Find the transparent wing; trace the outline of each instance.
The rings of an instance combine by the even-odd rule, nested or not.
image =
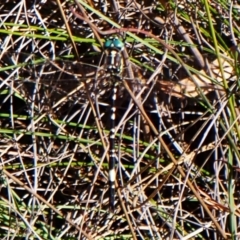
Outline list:
[[[79,102],[86,101],[86,85],[89,92],[102,92],[99,89],[105,81],[99,79],[104,79],[106,74],[104,68],[97,64],[98,56],[94,59],[88,59],[90,58],[83,59],[83,62],[77,62],[73,60],[62,57],[52,60],[42,57],[38,57],[33,54],[32,55],[12,53],[9,52],[2,55],[1,62],[0,76],[2,93],[9,94],[9,96],[13,93],[18,95],[18,97],[24,101],[27,100],[33,104],[33,102],[41,108],[43,106],[48,107],[48,109],[54,112],[57,103],[70,102],[78,100]],[[28,98],[32,95],[32,99]]]

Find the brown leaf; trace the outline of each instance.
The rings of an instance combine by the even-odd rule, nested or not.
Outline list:
[[[189,97],[191,98],[199,96],[200,92],[199,92],[198,88],[201,88],[202,93],[206,94],[212,91],[217,90],[224,90],[222,85],[223,77],[220,70],[218,58],[208,65],[210,69],[209,74],[204,70],[199,71],[199,73],[183,79],[178,82],[172,82],[164,80],[159,81],[160,89],[169,94],[173,96],[181,98],[185,97]],[[233,63],[233,59],[223,57],[220,59],[223,69],[224,78],[227,80],[234,75]]]

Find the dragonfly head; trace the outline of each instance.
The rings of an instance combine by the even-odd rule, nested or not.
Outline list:
[[[124,43],[116,36],[112,37],[111,37],[105,41],[104,45],[104,49],[106,50],[113,49],[119,52],[123,51],[124,47]]]

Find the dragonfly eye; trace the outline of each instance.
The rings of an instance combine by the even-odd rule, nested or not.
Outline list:
[[[109,50],[113,49],[120,52],[121,51],[123,51],[124,47],[124,43],[117,37],[112,37],[108,39],[107,39],[104,44],[104,48],[107,50]]]

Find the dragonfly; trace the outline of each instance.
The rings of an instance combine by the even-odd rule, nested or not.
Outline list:
[[[104,44],[104,48],[105,48],[107,52],[106,59],[106,65],[108,70],[111,74],[111,77],[113,81],[112,97],[111,116],[111,126],[109,138],[110,147],[110,151],[109,158],[110,156],[109,165],[109,197],[110,211],[114,213],[114,209],[115,187],[115,177],[116,179],[115,168],[116,157],[115,154],[115,121],[116,115],[115,117],[116,105],[117,81],[121,80],[121,74],[123,66],[122,52],[124,48],[124,44],[116,37],[107,40]]]
[[[31,111],[48,112],[51,114],[48,115],[55,126],[63,128],[60,123],[54,121],[54,115],[60,109],[65,109],[66,114],[71,106],[77,113],[82,111],[76,108],[79,101],[82,107],[87,103],[83,100],[89,97],[95,104],[98,118],[102,117],[101,110],[97,109],[100,105],[106,106],[103,100],[105,95],[110,95],[111,99],[110,114],[110,127],[108,139],[109,145],[109,210],[114,213],[115,203],[115,177],[116,179],[115,167],[117,159],[116,152],[117,145],[116,142],[116,102],[123,75],[124,67],[124,63],[122,55],[124,48],[124,43],[115,35],[104,41],[104,59],[98,56],[83,62],[73,62],[67,54],[61,54],[67,57],[55,57],[54,61],[46,57],[37,58],[34,54],[30,55],[15,53],[6,53],[2,55],[0,74],[2,82],[1,88],[2,92],[8,89],[13,89],[14,94],[19,96],[19,101],[29,102],[29,108],[33,108]],[[88,113],[82,113],[82,119],[78,122],[82,122],[84,118]],[[104,64],[95,64],[98,60]],[[45,108],[43,103],[50,103]],[[23,111],[30,111],[24,107]],[[34,108],[31,107],[34,102]],[[62,96],[65,96],[63,101]],[[52,108],[55,111],[52,113]],[[96,94],[99,96],[97,99]]]

